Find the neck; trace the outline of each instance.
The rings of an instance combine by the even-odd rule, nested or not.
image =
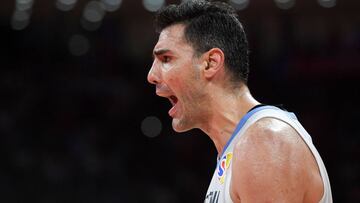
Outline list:
[[[203,131],[211,138],[214,143],[217,150],[218,154],[221,154],[226,144],[230,138],[236,127],[238,123],[245,114],[252,108],[259,103],[251,95],[248,88],[244,85],[240,89],[235,92],[229,92],[222,90],[217,91],[213,89],[210,101],[210,105],[208,109],[211,109],[210,115],[207,123],[202,126],[201,129]]]

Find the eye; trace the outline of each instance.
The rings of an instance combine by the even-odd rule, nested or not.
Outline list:
[[[165,63],[171,62],[170,61],[171,58],[168,56],[163,56],[163,60],[161,60]]]

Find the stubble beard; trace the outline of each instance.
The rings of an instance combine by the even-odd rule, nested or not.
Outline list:
[[[199,91],[191,91],[192,93],[188,95],[186,99],[183,100],[183,105],[181,111],[182,114],[181,117],[175,118],[173,118],[172,123],[173,129],[177,132],[185,132],[195,128],[201,128],[201,127],[207,120],[209,112],[209,109],[207,103],[206,105],[206,101],[208,101],[207,95],[205,95],[201,90]]]
[[[204,84],[199,84],[198,82],[200,78],[200,74],[199,70],[194,63],[192,65],[194,70],[193,74],[189,77],[190,79],[186,82],[188,91],[186,95],[181,99],[183,103],[182,104],[182,113],[181,117],[177,118],[173,118],[172,123],[173,129],[177,132],[183,132],[188,131],[195,128],[200,128],[203,122],[206,122],[206,118],[207,118],[206,114],[209,108],[206,103],[209,99],[207,94],[203,91]]]

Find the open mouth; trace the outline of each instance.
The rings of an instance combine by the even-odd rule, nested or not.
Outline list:
[[[172,105],[174,106],[177,102],[178,100],[176,96],[173,95],[169,97],[169,99]]]
[[[177,110],[177,105],[176,105],[178,102],[178,98],[175,96],[173,95],[167,98],[170,100],[170,101],[172,105],[172,108],[168,111],[170,112],[168,112],[171,117],[175,117],[174,116]]]

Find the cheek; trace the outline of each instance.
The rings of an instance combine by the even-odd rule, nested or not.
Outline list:
[[[170,65],[172,64],[166,63],[162,65],[163,72],[166,73],[172,70],[173,68],[174,67]]]
[[[180,82],[183,81],[185,79],[183,75],[182,71],[181,71],[173,64],[167,63],[162,65],[162,70],[164,81],[170,85],[172,86],[175,85],[177,86],[182,83]]]
[[[165,80],[168,86],[179,99],[184,99],[184,97],[186,97],[188,91],[189,91],[188,86],[186,83],[186,79],[182,77],[181,73],[171,72],[170,71]]]
[[[166,63],[168,64],[163,64],[162,69],[163,67],[163,78],[164,80],[174,92],[178,95],[181,91],[182,96],[186,96],[188,92],[190,94],[191,93],[198,78],[196,78],[196,74],[193,69],[192,64],[186,64]]]
[[[169,78],[168,83],[170,87],[171,85],[172,90],[175,91],[176,94],[178,94],[180,90],[181,91],[184,88],[182,82],[183,84],[182,80],[183,82],[182,78],[177,75],[176,75],[173,77]]]

